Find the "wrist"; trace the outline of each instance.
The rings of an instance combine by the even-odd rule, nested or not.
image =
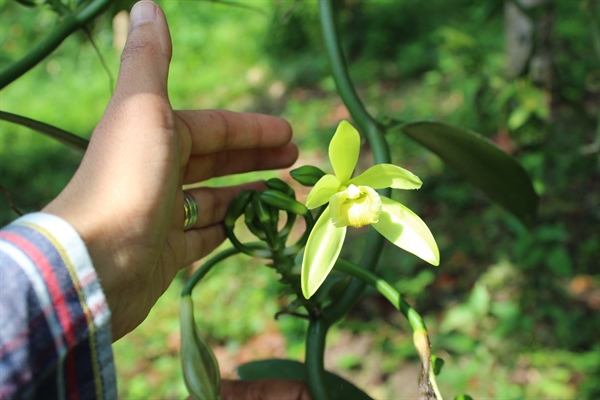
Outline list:
[[[110,311],[112,335],[113,341],[121,337],[130,330],[124,331],[120,328],[126,326],[120,314],[127,302],[123,297],[123,294],[130,293],[133,289],[132,284],[122,272],[127,270],[117,265],[127,265],[127,255],[105,238],[119,238],[118,232],[106,232],[106,225],[99,222],[103,220],[99,213],[88,212],[80,207],[72,207],[73,202],[63,202],[60,195],[55,200],[43,208],[42,212],[59,218],[71,226],[79,237],[90,261],[90,266],[95,271],[95,275]],[[85,201],[80,201],[79,204],[85,204]]]

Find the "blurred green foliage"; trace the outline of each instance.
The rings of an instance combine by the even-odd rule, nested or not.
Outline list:
[[[438,381],[447,394],[468,393],[475,398],[565,398],[592,399],[600,397],[600,344],[598,340],[600,299],[600,189],[598,120],[600,59],[594,54],[593,17],[597,0],[555,0],[553,37],[554,85],[551,91],[537,85],[526,75],[510,80],[504,74],[503,1],[419,1],[369,2],[346,0],[337,2],[344,43],[358,91],[370,110],[381,117],[405,120],[435,118],[482,133],[518,158],[530,175],[541,198],[538,223],[530,232],[448,169],[436,157],[401,135],[389,136],[394,162],[415,172],[424,182],[423,189],[397,198],[424,218],[439,243],[443,261],[436,270],[425,266],[416,258],[385,247],[380,273],[404,293],[427,320],[435,350],[446,362]],[[326,146],[339,120],[349,116],[337,96],[324,53],[315,1],[252,1],[257,11],[211,2],[159,1],[170,22],[174,47],[170,79],[170,97],[175,108],[222,108],[280,114],[290,121],[302,150],[301,162],[324,166]],[[242,257],[217,268],[195,292],[199,322],[221,357],[221,366],[231,375],[235,362],[246,362],[250,356],[302,358],[304,322],[283,315],[276,323],[271,318],[286,301],[279,297],[281,287],[269,269]],[[40,65],[0,92],[0,108],[52,124],[88,138],[109,99],[111,81],[84,35],[76,33]],[[400,397],[416,379],[416,359],[406,322],[371,291],[346,320],[330,333],[331,368],[378,398]],[[178,362],[178,279],[141,327],[114,345],[121,398],[181,398],[186,396]],[[17,208],[25,212],[37,210],[59,192],[75,170],[82,155],[37,134],[0,121],[0,184],[8,189]],[[11,1],[0,4],[0,69],[21,56],[56,25],[53,13],[46,9],[26,9]],[[94,23],[93,35],[113,77],[117,77],[119,50],[113,46],[112,20],[107,14]],[[362,238],[352,234],[343,251],[348,255],[364,251]],[[4,225],[16,216],[9,208],[6,197],[0,195],[0,220]],[[268,348],[260,338],[282,335],[283,348]],[[221,185],[247,178],[237,177],[213,182]]]

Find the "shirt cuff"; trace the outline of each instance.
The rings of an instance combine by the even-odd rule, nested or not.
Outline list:
[[[86,245],[77,232],[68,222],[52,214],[38,212],[22,216],[9,225],[9,229],[19,226],[28,227],[38,232],[46,238],[60,255],[66,267],[71,278],[71,283],[80,296],[81,307],[87,311],[90,323],[87,327],[92,352],[91,356],[92,362],[97,365],[95,381],[96,385],[100,382],[102,398],[117,398],[116,379],[112,349],[112,343],[110,321],[111,315],[106,298],[103,292]],[[87,335],[80,330],[80,334]]]
[[[86,303],[91,312],[94,325],[98,328],[110,326],[110,311],[86,246],[76,230],[66,221],[52,214],[39,212],[24,215],[11,223],[29,226],[39,231],[50,240],[61,254],[64,260],[68,260],[68,267],[75,275],[80,286]]]

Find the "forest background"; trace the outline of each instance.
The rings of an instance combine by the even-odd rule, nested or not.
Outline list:
[[[520,43],[511,39],[511,21],[504,1],[343,1],[337,2],[345,50],[360,96],[374,114],[399,120],[434,118],[481,133],[518,159],[530,175],[540,198],[538,222],[529,230],[450,170],[438,158],[401,135],[389,137],[393,162],[415,172],[424,182],[423,188],[400,199],[426,221],[441,247],[441,267],[428,267],[411,255],[394,256],[386,249],[382,256],[385,276],[425,316],[435,351],[447,361],[438,383],[444,393],[468,393],[476,398],[600,399],[600,317],[600,159],[600,54],[599,1],[587,0],[555,0],[529,10],[536,29],[529,39],[533,46],[524,58],[514,54]],[[296,142],[301,148],[301,164],[326,165],[326,147],[339,121],[350,117],[336,92],[323,46],[315,1],[241,1],[231,5],[213,1],[159,1],[170,23],[174,48],[169,90],[174,108],[216,108],[267,113],[287,117],[294,129]],[[90,28],[103,62],[83,32],[72,36],[38,66],[0,92],[0,109],[52,124],[88,138],[110,97],[127,28],[127,16],[115,9],[96,20]],[[202,284],[195,297],[198,318],[215,351],[224,377],[234,377],[238,363],[271,357],[303,359],[304,322],[289,318],[272,319],[278,308],[280,286],[271,270],[240,256]],[[419,366],[406,321],[375,292],[369,292],[347,318],[330,332],[326,367],[355,382],[375,398],[414,397]],[[114,345],[121,399],[151,398],[182,399],[186,394],[179,366],[179,294],[185,275],[184,271],[138,329]],[[0,182],[21,212],[37,211],[64,187],[80,162],[82,154],[28,129],[0,121]],[[44,8],[28,9],[11,0],[0,3],[0,70],[22,56],[57,24],[55,14]],[[542,42],[551,58],[551,69],[539,76],[532,56]],[[211,181],[216,185],[277,176],[290,182],[286,170]],[[0,195],[0,223],[4,225],[16,217],[7,195]],[[356,245],[346,244],[344,252],[363,251],[357,236]]]

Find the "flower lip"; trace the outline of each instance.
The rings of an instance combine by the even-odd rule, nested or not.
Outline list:
[[[367,225],[377,223],[382,209],[382,203],[379,194],[374,190],[367,186],[356,186],[351,183],[348,188],[335,194],[330,198],[331,214],[331,219],[336,228],[351,226],[357,228]]]

